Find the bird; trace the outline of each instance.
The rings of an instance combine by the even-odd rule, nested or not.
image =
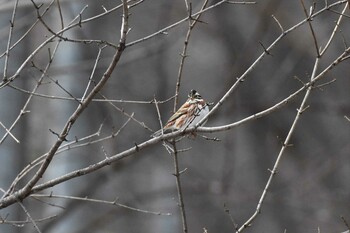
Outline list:
[[[162,135],[162,134],[185,129],[194,126],[202,120],[209,112],[209,105],[196,90],[191,90],[188,95],[188,99],[169,119],[163,128],[155,132],[151,137],[157,137]],[[206,123],[204,122],[202,125]]]

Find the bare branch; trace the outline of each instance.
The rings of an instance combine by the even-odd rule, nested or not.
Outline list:
[[[12,225],[16,227],[23,227],[24,224],[32,224],[32,221],[30,219],[21,221],[20,220],[14,221],[16,220],[7,220],[0,217],[0,224],[7,224]],[[38,219],[32,219],[33,221],[37,223],[46,221],[51,220],[57,217],[59,215],[52,215],[50,216]]]
[[[302,113],[303,112],[298,110],[294,120],[285,139],[281,148],[278,155],[273,168],[271,171],[269,178],[267,182],[260,198],[258,204],[254,213],[239,229],[238,232],[242,232],[246,227],[250,226],[255,219],[261,211],[262,205],[265,199],[267,192],[276,173],[283,155],[287,146],[288,145],[293,134],[295,132],[296,126],[299,120]],[[300,105],[299,109],[305,109],[306,103],[312,89],[313,88],[309,87],[308,88]],[[315,77],[319,62],[319,57],[317,57],[314,66],[313,72],[310,80],[312,81]]]
[[[174,140],[171,142],[173,149],[173,154],[174,172],[173,176],[174,175],[176,179],[176,183],[178,199],[178,205],[180,209],[181,216],[182,222],[182,229],[183,233],[187,233],[188,231],[187,219],[186,214],[185,206],[184,201],[182,189],[180,175],[181,175],[179,167],[178,158],[178,154],[176,146],[176,142]]]
[[[77,119],[86,108],[89,104],[93,98],[103,87],[106,83],[110,77],[116,66],[125,48],[126,37],[128,29],[128,16],[129,18],[128,10],[127,1],[123,0],[123,14],[121,30],[121,36],[119,42],[118,48],[109,66],[101,79],[92,90],[83,102],[79,105],[75,111],[68,120],[59,136],[58,140],[56,141],[49,151],[44,161],[37,172],[23,188],[11,195],[2,199],[0,203],[0,208],[3,208],[17,201],[17,200],[21,200],[28,196],[31,192],[33,187],[39,180],[45,172],[53,157],[60,146],[70,131],[71,128]]]
[[[278,19],[273,15],[272,16],[272,17],[276,22],[281,30],[281,33],[284,33],[284,29]]]
[[[0,125],[5,129],[7,134],[11,136],[16,142],[16,143],[20,143],[20,141],[11,133],[9,129],[7,129],[5,125],[0,121]],[[1,140],[0,143],[1,145]]]
[[[18,203],[21,207],[25,213],[28,217],[30,221],[31,222],[38,233],[42,233],[41,232],[35,221],[31,216],[26,208],[21,201],[18,201]]]
[[[10,30],[8,36],[7,46],[5,54],[6,54],[4,67],[3,76],[3,82],[6,82],[7,80],[7,74],[8,64],[10,53],[10,48],[13,32],[14,25],[15,21],[16,11],[17,13],[18,0],[16,0],[15,3],[13,10],[12,17],[10,23]]]
[[[145,123],[138,120],[134,117],[129,114],[130,113],[125,112],[125,110],[121,108],[120,108],[111,102],[108,103],[115,109],[120,112],[127,117],[132,119],[135,122],[144,128],[151,132],[152,132],[152,129],[145,124]],[[100,93],[98,94],[104,98],[106,97]]]
[[[62,199],[75,200],[87,202],[98,203],[111,205],[121,207],[130,210],[147,214],[159,215],[168,216],[173,215],[170,213],[166,213],[158,211],[158,212],[151,211],[133,207],[123,204],[119,203],[117,197],[115,200],[111,201],[101,200],[97,199],[93,199],[86,197],[79,197],[60,195],[55,195],[51,193],[52,194],[34,194],[30,195],[31,197],[40,198],[49,198]]]
[[[346,9],[348,5],[348,3],[346,3],[341,14],[338,19],[335,26],[329,39],[324,48],[320,53],[321,57],[324,54],[329,47],[339,27],[341,20],[342,22],[343,14],[344,14]]]
[[[47,99],[55,99],[59,100],[76,101],[76,99],[80,102],[83,100],[80,98],[76,98],[60,96],[55,96],[32,92],[11,84],[7,85],[14,89],[23,93]],[[102,98],[96,99],[92,99],[92,102],[104,102],[119,103],[138,104],[154,104],[154,99],[148,100],[132,100],[114,99],[110,99],[105,96],[101,99]],[[175,98],[175,96],[172,96],[164,100],[157,100],[157,104],[163,104],[168,102]]]
[[[307,20],[310,30],[311,31],[314,42],[314,43],[316,50],[317,55],[318,57],[322,56],[320,54],[318,43],[317,40],[313,27],[311,23],[312,18],[311,17],[313,13],[313,10],[310,10],[310,14],[308,14],[304,3],[304,0],[300,0],[301,3],[304,11],[304,13],[307,18]]]
[[[227,213],[229,217],[234,228],[235,232],[238,232],[239,228],[238,230],[238,225],[234,219],[229,209],[226,205],[225,203],[224,205],[224,209],[225,213]]]
[[[161,131],[162,129],[162,135],[163,133],[163,126],[162,122],[161,115],[158,104],[158,102],[154,97],[154,104],[156,108],[158,117],[158,119],[160,126]]]
[[[95,61],[91,74],[89,78],[89,80],[87,86],[81,99],[81,101],[84,101],[85,97],[87,94],[90,86],[93,79],[98,62],[99,61],[101,57],[101,53],[102,51],[105,47],[104,45],[101,49],[100,47],[96,58]]]

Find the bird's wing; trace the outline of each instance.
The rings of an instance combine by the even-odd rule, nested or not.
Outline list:
[[[174,121],[180,117],[185,114],[187,114],[189,108],[191,104],[187,102],[185,102],[170,118],[167,123],[167,124]]]

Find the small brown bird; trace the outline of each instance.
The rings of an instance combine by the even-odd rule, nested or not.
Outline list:
[[[174,131],[181,130],[190,127],[195,126],[202,118],[208,114],[209,110],[208,103],[204,101],[200,94],[195,90],[191,90],[188,96],[189,97],[185,103],[172,115],[163,128],[155,132],[152,136],[155,137],[162,135],[162,133],[168,133]]]

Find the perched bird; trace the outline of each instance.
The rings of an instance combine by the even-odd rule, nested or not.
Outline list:
[[[162,135],[162,133],[168,133],[174,131],[185,129],[196,125],[204,116],[208,114],[209,110],[208,103],[204,101],[200,94],[195,90],[191,90],[189,94],[186,102],[172,115],[163,128],[155,132],[152,136],[155,137]]]

